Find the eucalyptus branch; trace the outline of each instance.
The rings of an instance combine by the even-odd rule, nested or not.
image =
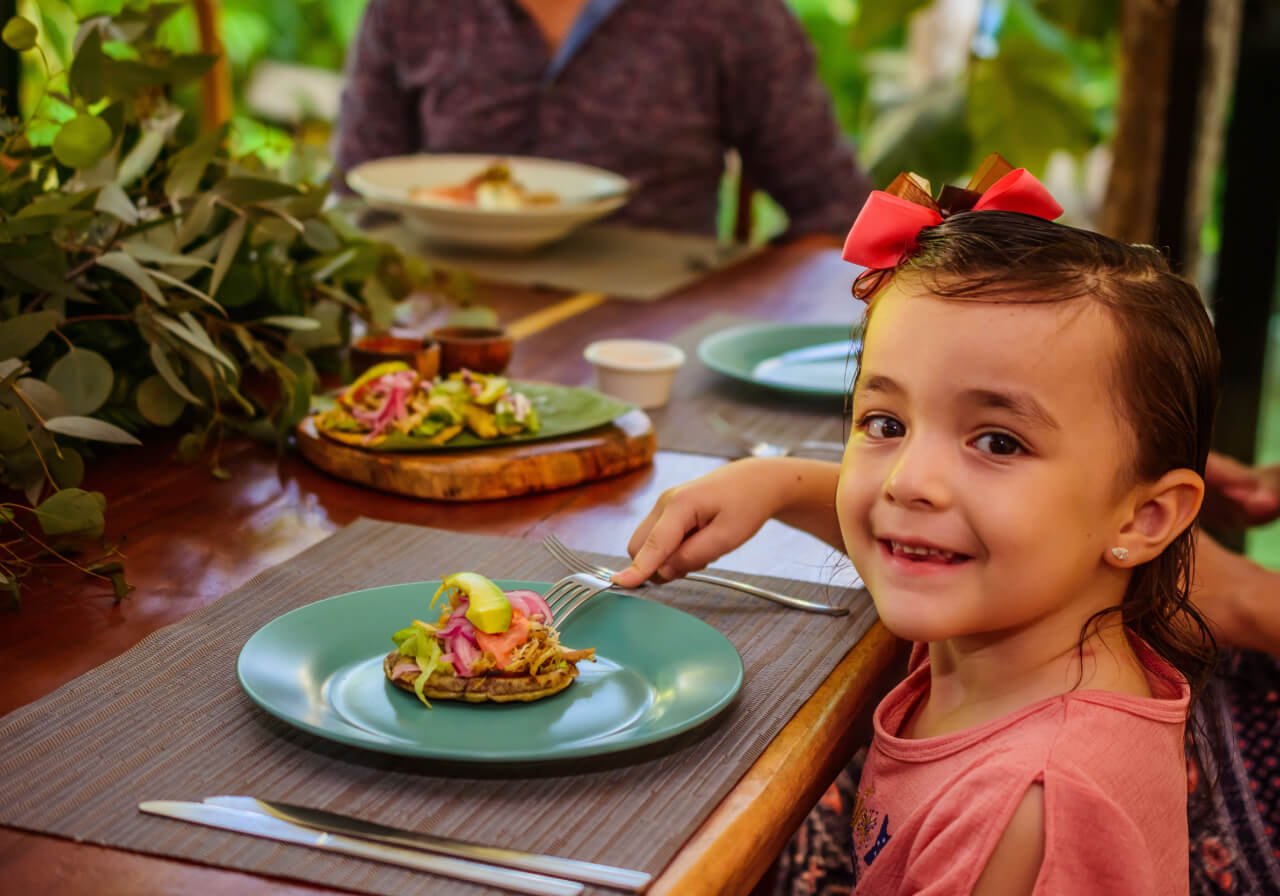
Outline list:
[[[29,529],[15,520],[10,520],[16,528],[23,532],[24,537],[34,542],[43,550],[52,555],[60,561],[68,564],[85,574],[103,580],[109,580],[110,577],[95,571],[91,568],[82,565],[42,540]],[[113,549],[107,552],[108,556],[117,552]],[[22,558],[23,562],[32,563],[30,559]]]

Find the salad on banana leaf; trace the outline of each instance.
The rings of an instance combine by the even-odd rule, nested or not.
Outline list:
[[[511,388],[509,381],[501,376],[475,373],[465,369],[428,381],[403,362],[391,362],[374,366],[343,391],[333,407],[316,415],[316,428],[329,437],[345,443],[365,447],[375,446],[396,433],[433,445],[445,445],[465,431],[484,441],[539,432],[541,426],[538,411],[528,396]]]

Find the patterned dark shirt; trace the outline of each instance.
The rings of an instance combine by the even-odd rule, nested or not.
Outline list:
[[[349,63],[334,154],[340,171],[371,158],[422,151],[543,156],[587,163],[623,174],[633,181],[636,194],[614,219],[629,225],[713,233],[725,151],[736,148],[751,182],[775,198],[790,216],[790,236],[813,233],[845,234],[870,187],[834,121],[828,96],[815,75],[813,52],[799,23],[779,0],[591,0],[554,59],[534,21],[512,0],[370,0]]]

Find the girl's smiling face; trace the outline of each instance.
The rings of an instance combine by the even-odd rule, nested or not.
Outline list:
[[[1113,373],[1119,335],[1108,311],[1092,300],[1037,304],[941,300],[919,290],[894,284],[878,299],[869,326],[853,403],[854,430],[844,458],[836,504],[846,548],[890,631],[914,641],[993,636],[1048,626],[1074,639],[1090,614],[1121,601],[1125,580],[1103,560],[1125,518],[1126,473],[1133,436],[1120,418]]]

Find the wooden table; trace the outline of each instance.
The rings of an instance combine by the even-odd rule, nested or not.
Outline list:
[[[431,503],[374,492],[327,477],[292,454],[279,455],[253,442],[228,443],[222,460],[231,480],[215,480],[204,467],[177,464],[172,439],[150,439],[143,448],[128,449],[94,465],[86,486],[108,496],[108,533],[121,540],[134,592],[118,605],[109,592],[61,571],[27,589],[22,610],[0,617],[0,714],[26,704],[127,650],[156,628],[178,621],[361,516],[466,531],[535,538],[551,533],[582,549],[620,554],[635,524],[664,490],[723,464],[716,458],[659,451],[652,468],[573,489],[502,501],[458,505]],[[877,624],[846,657],[712,814],[653,886],[653,893],[737,894],[747,892],[763,874],[798,823],[865,736],[869,709],[894,680],[904,647]],[[591,339],[614,335],[667,337],[718,310],[786,321],[840,320],[852,317],[851,270],[833,252],[776,248],[659,303],[606,302],[523,338],[517,348],[513,374],[575,384],[590,378],[580,350]],[[192,893],[217,894],[328,892],[320,888],[0,828],[0,876],[9,892],[81,894]],[[743,571],[802,577],[824,575],[833,557],[827,546],[775,523],[723,563]],[[505,288],[483,296],[509,322],[564,300],[560,295]],[[50,650],[64,641],[69,623],[74,623],[76,651]],[[793,565],[779,570],[779,556]]]

